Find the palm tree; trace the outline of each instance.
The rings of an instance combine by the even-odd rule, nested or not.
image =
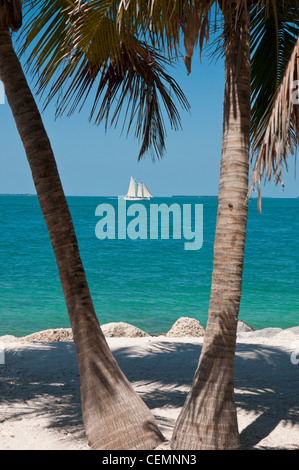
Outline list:
[[[179,32],[183,29],[186,54],[184,60],[189,74],[194,46],[198,43],[201,50],[209,36],[209,29],[213,19],[218,20],[217,10],[221,9],[221,19],[223,23],[222,40],[225,56],[225,88],[223,118],[223,134],[217,220],[214,247],[214,261],[208,321],[202,351],[191,389],[176,423],[171,442],[172,449],[236,449],[240,447],[234,392],[234,364],[237,324],[241,294],[248,205],[247,201],[250,154],[250,134],[254,135],[254,149],[260,149],[253,174],[252,184],[259,183],[265,163],[268,176],[271,171],[271,161],[278,180],[281,176],[281,157],[288,144],[296,144],[296,131],[298,137],[298,112],[285,105],[285,91],[289,82],[279,94],[281,100],[273,110],[266,134],[264,133],[272,100],[283,76],[291,50],[298,37],[298,1],[284,1],[210,0],[173,2],[171,8],[167,2],[151,0],[149,9],[146,1],[123,0],[120,4],[119,16],[121,27],[139,29],[164,47],[178,51],[180,36]],[[274,120],[278,133],[276,141],[271,134]],[[287,108],[290,119],[285,122],[283,112]],[[282,104],[279,114],[280,120],[277,121],[277,109]],[[140,15],[133,14],[136,8]]]
[[[237,320],[241,295],[243,258],[246,230],[249,151],[251,142],[253,154],[258,152],[250,186],[258,185],[260,206],[260,181],[265,166],[270,179],[269,165],[273,164],[273,171],[278,182],[281,177],[281,157],[286,155],[289,144],[293,149],[298,143],[298,109],[289,105],[285,92],[290,83],[285,84],[285,80],[292,80],[289,70],[292,66],[286,67],[290,51],[298,36],[298,2],[290,2],[284,5],[274,2],[261,8],[260,2],[251,2],[256,4],[251,11],[251,20],[245,4],[239,11],[240,19],[238,27],[231,31],[231,14],[229,5],[223,7],[226,81],[225,89],[223,139],[216,233],[214,245],[214,262],[208,324],[203,348],[193,384],[175,428],[172,439],[173,448],[239,449],[240,445],[234,396],[234,360]],[[281,42],[269,52],[273,36]],[[229,42],[225,36],[227,23],[229,31]],[[249,46],[249,33],[251,33],[251,56]],[[289,120],[283,113],[288,108]],[[281,30],[285,36],[281,39],[279,35]],[[272,100],[277,95],[274,106]],[[250,110],[250,91],[252,112]],[[292,55],[294,64],[295,50]],[[270,10],[265,15],[266,7]],[[250,143],[250,126],[252,139]],[[276,128],[272,125],[275,120]]]
[[[225,54],[225,88],[223,118],[223,133],[217,219],[214,246],[214,262],[208,319],[202,352],[191,390],[176,424],[171,443],[173,449],[239,449],[239,439],[237,417],[234,396],[234,359],[238,313],[241,296],[242,274],[244,255],[247,217],[247,195],[248,187],[250,115],[250,82],[251,78],[250,57],[249,11],[242,5],[238,11],[234,2],[226,2],[223,6]]]
[[[60,179],[52,149],[39,112],[12,43],[11,32],[20,28],[22,23],[22,3],[18,0],[11,1],[1,0],[0,11],[0,78],[4,84],[6,96],[27,156],[38,197],[58,266],[59,274],[73,333],[81,382],[81,392],[83,416],[87,436],[91,446],[100,449],[150,449],[156,447],[163,439],[152,414],[138,395],[120,369],[107,344],[95,313],[86,278],[71,217]],[[177,111],[171,98],[170,92],[165,89],[163,79],[187,106],[185,99],[176,84],[164,72],[161,60],[153,56],[149,51],[139,58],[140,67],[150,71],[147,77],[138,79],[139,69],[135,70],[134,84],[137,88],[141,82],[144,89],[149,76],[149,86],[154,97],[158,89],[164,98],[164,103],[172,123],[177,126],[179,122]],[[142,117],[147,118],[147,124],[138,132],[144,137],[143,148],[153,145],[163,145],[163,131],[155,129],[158,109],[154,104],[145,102]],[[118,88],[130,72],[130,56],[124,52],[121,56],[122,60],[116,61],[105,71]],[[131,76],[126,82],[121,97],[134,92],[134,85],[128,82]],[[88,74],[92,74],[93,64],[89,64]],[[155,131],[158,141],[150,134]],[[139,50],[144,51],[142,44]],[[140,97],[134,96],[137,102]],[[136,43],[136,49],[140,46]]]
[[[242,0],[178,0],[171,2],[160,0],[122,0],[118,1],[91,0],[72,4],[67,11],[69,28],[43,14],[43,26],[32,18],[27,27],[24,48],[33,44],[30,60],[34,74],[40,72],[39,91],[43,92],[53,79],[53,69],[59,76],[49,90],[51,100],[71,76],[71,83],[59,102],[58,113],[66,111],[72,112],[79,103],[84,103],[92,88],[96,86],[96,98],[90,115],[98,122],[109,116],[103,112],[106,105],[98,106],[102,88],[97,88],[96,77],[99,72],[98,64],[106,64],[100,82],[115,86],[115,97],[118,87],[112,79],[111,69],[120,55],[133,53],[132,60],[136,68],[140,57],[158,50],[167,51],[170,58],[178,58],[182,30],[186,52],[184,59],[189,74],[194,47],[198,43],[202,51],[208,39],[212,23],[220,21],[225,58],[225,86],[223,135],[217,221],[214,248],[214,264],[208,321],[203,348],[191,390],[176,424],[171,443],[173,449],[236,449],[240,446],[234,395],[234,362],[237,322],[241,295],[245,240],[246,235],[250,137],[255,132],[257,149],[264,134],[258,132],[260,122],[267,123],[273,98],[281,81],[298,34],[298,1]],[[111,19],[118,22],[113,49],[100,48],[102,31],[111,31]],[[253,177],[254,184],[260,180],[265,152],[261,152]],[[143,38],[143,53],[135,54],[135,38]],[[134,93],[129,128],[138,109]],[[120,117],[117,104],[111,122]],[[84,65],[92,61],[92,75]],[[141,156],[147,148],[148,139],[142,147]],[[267,154],[267,161],[271,161],[273,154]],[[35,37],[40,37],[39,43],[34,44]],[[278,150],[276,162],[281,157]],[[42,34],[46,24],[48,29]],[[162,144],[157,150],[163,150]]]

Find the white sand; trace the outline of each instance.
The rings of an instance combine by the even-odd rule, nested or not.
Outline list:
[[[0,366],[0,449],[18,450],[23,449],[75,449],[88,449],[82,422],[78,372],[73,342],[17,342],[11,337],[1,337],[0,341],[5,350],[5,364]],[[246,449],[299,449],[299,364],[291,363],[291,354],[295,362],[299,357],[299,336],[287,329],[270,338],[243,335],[237,345],[235,381],[239,425],[242,447]],[[108,342],[122,369],[154,414],[165,437],[170,438],[174,424],[190,386],[197,364],[203,338],[168,338],[160,336],[141,338],[108,338]]]

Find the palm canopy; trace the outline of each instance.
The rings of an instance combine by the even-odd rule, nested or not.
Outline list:
[[[215,33],[222,20],[222,10],[233,2],[226,0],[174,0],[170,2],[163,0],[51,0],[37,0],[25,15],[25,25],[21,37],[21,52],[30,46],[31,52],[28,64],[38,83],[38,92],[42,93],[50,86],[50,91],[46,103],[58,95],[57,115],[65,112],[72,113],[78,106],[82,107],[91,91],[96,90],[90,116],[98,124],[104,119],[106,123],[116,124],[126,100],[127,130],[131,129],[133,122],[137,122],[135,134],[142,142],[139,158],[152,148],[152,155],[161,156],[165,149],[165,139],[166,133],[159,99],[161,98],[171,125],[176,129],[180,126],[180,117],[172,98],[172,92],[184,108],[188,108],[187,100],[177,84],[165,71],[165,66],[175,59],[179,59],[183,38],[185,51],[184,59],[189,74],[191,70],[191,59],[196,45],[202,52],[208,43],[211,29]],[[264,170],[269,180],[273,171],[277,182],[281,181],[282,163],[298,144],[298,127],[295,123],[296,112],[290,111],[292,118],[287,121],[287,138],[278,142],[277,133],[266,131],[277,92],[284,79],[285,73],[299,34],[299,0],[236,0],[235,9],[231,15],[233,27],[242,8],[250,8],[251,16],[252,111],[251,124],[252,162],[253,167],[251,191],[256,183],[259,189]],[[221,41],[214,42],[217,54],[221,49]],[[268,144],[263,140],[267,134]],[[268,152],[266,158],[265,146]]]
[[[45,106],[52,98],[57,97],[57,115],[64,113],[72,114],[77,107],[81,108],[94,91],[89,119],[98,124],[104,120],[106,124],[116,125],[121,116],[123,120],[123,129],[127,123],[127,133],[135,126],[135,136],[141,141],[140,158],[149,150],[153,158],[162,156],[165,150],[166,127],[164,123],[163,108],[171,127],[177,130],[181,125],[180,116],[174,98],[182,108],[188,110],[189,104],[184,94],[173,78],[166,71],[165,67],[170,64],[169,60],[156,51],[144,41],[139,39],[132,31],[125,31],[120,37],[117,26],[118,2],[104,0],[82,1],[60,0],[36,0],[32,6],[29,0],[25,1],[24,27],[19,39],[21,40],[20,53],[29,47],[31,51],[27,64],[38,84],[37,92],[41,94],[50,87]]]
[[[298,62],[295,50],[298,46],[297,41],[299,34],[299,0],[235,0],[235,11],[231,13],[232,27],[238,19],[238,13],[243,8],[250,10],[251,54],[252,78],[251,85],[252,111],[251,115],[252,177],[249,194],[257,183],[259,194],[259,207],[260,205],[260,182],[264,174],[269,181],[273,173],[277,182],[282,182],[282,164],[287,165],[287,158],[298,145],[299,127],[298,106],[289,98],[292,91],[291,82],[298,79]],[[168,2],[164,0],[121,0],[119,8],[119,16],[120,28],[134,28],[152,39],[153,45],[158,43],[158,47],[167,48],[169,53],[178,55],[181,40],[180,32],[183,36],[186,55],[184,59],[189,74],[191,71],[191,60],[196,45],[202,51],[208,43],[211,27],[216,32],[220,28],[224,37],[222,11],[230,6],[232,2],[225,0],[180,1]],[[223,41],[219,40],[211,44],[218,54]],[[137,18],[133,11],[138,11]],[[275,131],[273,124],[275,119]]]
[[[261,208],[261,194],[260,185],[262,177],[269,181],[273,174],[276,184],[281,183],[283,187],[283,164],[288,168],[287,158],[294,154],[299,142],[299,101],[293,99],[294,85],[299,78],[299,5],[297,0],[288,2],[287,7],[283,6],[282,2],[273,2],[268,15],[257,14],[252,20],[252,47],[253,51],[252,68],[252,116],[251,120],[252,150],[251,158],[252,168],[252,177],[249,191],[250,195],[257,184],[259,199],[259,208]],[[271,47],[271,41],[277,45]]]

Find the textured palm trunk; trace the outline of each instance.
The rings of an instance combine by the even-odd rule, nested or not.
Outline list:
[[[240,445],[234,394],[234,364],[237,323],[241,294],[243,265],[247,218],[247,203],[249,156],[250,106],[250,72],[249,15],[247,11],[242,12],[241,19],[237,29],[233,30],[232,9],[224,11],[226,45],[225,74],[226,79],[224,105],[224,122],[217,220],[214,247],[214,261],[208,321],[201,356],[191,389],[175,427],[171,443],[172,449],[238,449]]]
[[[21,66],[13,48],[8,28],[1,28],[0,33],[0,78],[4,84],[6,96],[11,109],[26,152],[43,215],[46,222],[51,242],[57,262],[61,283],[73,332],[81,381],[81,393],[83,416],[87,437],[91,446],[98,449],[152,449],[163,440],[151,413],[142,400],[137,395],[120,369],[107,344],[97,319],[94,309],[81,260],[76,237],[70,213],[64,194],[51,146],[42,122],[41,117],[22,70]]]

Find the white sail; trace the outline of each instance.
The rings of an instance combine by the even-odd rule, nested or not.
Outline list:
[[[146,186],[142,183],[138,183],[138,191],[136,191],[136,183],[132,176],[131,178],[129,188],[127,195],[123,198],[126,200],[143,200],[147,199],[148,200],[153,197]]]
[[[138,198],[142,198],[143,196],[143,185],[142,183],[138,183],[138,187],[137,196]]]
[[[132,176],[131,178],[129,188],[127,195],[127,197],[131,198],[135,198],[136,196],[136,184]]]
[[[149,191],[145,184],[143,184],[143,191],[144,197],[148,198],[152,198],[153,197]]]

